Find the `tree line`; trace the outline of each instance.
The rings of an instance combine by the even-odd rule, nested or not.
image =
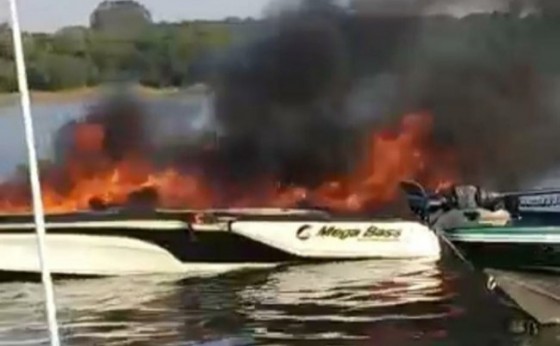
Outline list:
[[[205,82],[220,74],[216,63],[221,57],[233,55],[228,49],[239,40],[254,38],[266,31],[267,21],[231,18],[220,21],[189,21],[174,23],[154,23],[148,10],[133,0],[105,0],[92,13],[89,26],[65,27],[52,34],[42,33],[26,33],[23,40],[26,57],[30,87],[35,90],[53,91],[98,85],[105,82],[118,81],[131,81],[155,88],[178,87],[198,82]],[[557,42],[560,35],[560,23],[557,16],[548,16],[487,13],[458,18],[439,16],[421,18],[392,18],[356,16],[350,19],[345,17],[339,22],[345,44],[351,57],[349,67],[356,75],[398,68],[399,64],[417,66],[419,70],[446,65],[483,65],[489,68],[500,69],[514,59],[548,73],[560,73],[560,46]],[[17,89],[14,58],[10,28],[8,24],[0,24],[0,92],[11,92]]]
[[[42,33],[25,33],[23,39],[30,89],[50,91],[92,86],[111,81],[135,81],[143,85],[154,87],[173,87],[188,84],[207,77],[204,73],[206,63],[231,42],[231,25],[230,21],[212,22],[152,23],[150,14],[135,1],[105,1],[92,13],[89,27],[79,26],[63,28],[52,34]],[[0,92],[11,92],[17,89],[13,46],[10,26],[5,23],[0,25]]]

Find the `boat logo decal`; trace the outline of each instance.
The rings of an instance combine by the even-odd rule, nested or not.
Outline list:
[[[362,237],[365,240],[374,239],[378,240],[385,239],[389,240],[392,239],[399,239],[403,231],[399,229],[388,229],[390,228],[385,229],[374,226],[371,226],[367,228]]]
[[[342,240],[349,238],[359,237],[361,230],[357,228],[348,228],[348,229],[331,226],[324,226],[318,231],[317,236],[322,237],[331,237],[338,238]]]
[[[555,194],[557,195],[541,196],[528,197],[520,199],[519,208],[530,208],[549,207],[560,206],[560,195]]]
[[[298,229],[296,232],[296,237],[301,240],[306,240],[310,238],[311,236],[311,225],[310,225],[305,224],[298,228]]]
[[[318,237],[323,238],[333,238],[342,240],[351,239],[356,239],[362,241],[375,241],[396,240],[401,237],[402,231],[398,229],[386,229],[371,225],[365,229],[357,228],[345,228],[333,226],[323,226],[314,234]],[[305,224],[298,228],[296,232],[297,239],[306,240],[310,238],[312,234],[311,230],[313,226]]]

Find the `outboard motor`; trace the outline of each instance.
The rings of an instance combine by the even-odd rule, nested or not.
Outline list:
[[[408,202],[410,210],[420,218],[424,222],[432,226],[440,216],[451,211],[461,212],[461,217],[467,222],[472,222],[478,220],[480,216],[480,210],[485,210],[492,212],[500,209],[504,209],[504,197],[498,193],[487,191],[473,185],[454,185],[448,188],[435,193],[428,193],[419,183],[406,181],[401,183],[401,187],[405,192]]]
[[[560,195],[560,189],[547,189],[512,192],[499,192],[489,191],[473,185],[455,185],[441,191],[429,193],[418,182],[408,181],[403,181],[400,186],[406,195],[410,210],[415,214],[423,221],[431,225],[435,222],[435,218],[452,210],[459,211],[470,221],[477,221],[482,213],[490,215],[492,212],[501,211],[509,213],[511,218],[515,218],[519,216],[520,212],[520,199],[524,197],[544,195]]]
[[[442,193],[446,194],[450,205],[455,208],[463,210],[481,208],[494,211],[498,209],[504,209],[508,206],[515,206],[515,204],[507,203],[514,199],[519,199],[514,197],[512,198],[496,192],[486,190],[474,185],[455,185],[447,190],[449,191]],[[511,212],[512,210],[507,210]]]

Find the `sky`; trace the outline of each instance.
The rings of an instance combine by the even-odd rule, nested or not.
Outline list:
[[[271,3],[285,5],[291,2],[296,2],[300,0],[137,0],[149,9],[155,21],[172,21],[196,19],[220,19],[230,16],[260,18]],[[62,27],[73,25],[88,25],[89,16],[95,8],[102,0],[18,0],[21,25],[24,31],[52,32]],[[487,11],[503,8],[508,0],[353,0],[379,12],[396,10],[400,11],[420,6],[429,13],[447,13],[459,16],[474,12]],[[9,7],[8,0],[0,0],[0,22],[9,21]],[[348,2],[352,0],[337,0],[343,3]],[[421,6],[426,4],[431,6]]]
[[[271,0],[137,0],[149,9],[155,21],[165,20],[172,21],[190,19],[221,19],[229,16],[246,17],[261,17],[264,9]],[[77,25],[87,25],[89,21],[89,16],[102,0],[19,0],[18,5],[22,29],[28,31],[52,32],[64,26]],[[8,0],[0,0],[0,22],[9,21],[9,5]]]

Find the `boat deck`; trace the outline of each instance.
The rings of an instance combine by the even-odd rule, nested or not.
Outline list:
[[[485,269],[486,274],[493,278],[497,286],[524,311],[542,325],[560,324],[560,273],[550,274],[523,273],[491,269]]]

